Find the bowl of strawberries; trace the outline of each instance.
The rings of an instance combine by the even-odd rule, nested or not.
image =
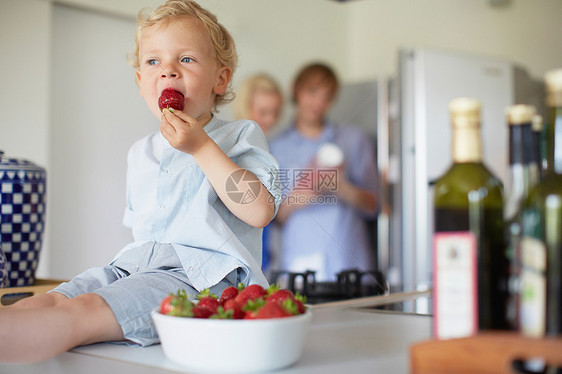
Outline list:
[[[170,360],[180,364],[190,370],[198,372],[251,372],[273,370],[288,366],[296,362],[301,356],[307,331],[312,315],[305,305],[303,297],[279,286],[273,285],[266,289],[257,284],[246,286],[227,287],[219,297],[205,290],[198,295],[187,295],[183,289],[166,297],[152,315],[164,353]]]

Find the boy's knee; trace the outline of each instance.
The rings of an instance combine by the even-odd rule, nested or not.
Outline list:
[[[98,310],[111,310],[109,306],[104,299],[100,296],[94,293],[86,293],[66,300],[58,304],[67,308],[76,310],[77,312],[86,313],[91,313]]]
[[[79,335],[84,338],[79,343],[79,345],[88,344],[104,341],[117,341],[123,339],[123,332],[109,304],[100,296],[94,293],[87,293],[72,298],[60,303],[59,307],[67,313],[70,321],[73,321],[73,327],[81,332]]]

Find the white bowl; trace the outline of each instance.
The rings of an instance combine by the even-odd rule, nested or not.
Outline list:
[[[312,314],[309,309],[303,314],[292,317],[255,320],[226,320],[187,318],[163,315],[156,310],[151,314],[161,342],[164,353],[170,360],[180,364],[188,369],[199,372],[250,372],[272,370],[288,366],[296,362],[301,355]]]

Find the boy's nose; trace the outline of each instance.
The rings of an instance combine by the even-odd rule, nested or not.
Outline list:
[[[168,78],[166,77],[172,78],[176,78],[178,77],[178,73],[171,67],[165,68],[162,66],[161,67],[162,71],[161,76],[163,78]]]
[[[178,76],[177,73],[173,72],[169,72],[163,71],[161,77],[164,78],[168,77],[172,78],[176,78]]]

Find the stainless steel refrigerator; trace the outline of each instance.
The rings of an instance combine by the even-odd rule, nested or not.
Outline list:
[[[397,72],[383,82],[379,81],[377,121],[377,153],[380,177],[381,211],[378,221],[378,266],[386,275],[392,291],[426,290],[432,286],[431,248],[433,219],[432,212],[432,183],[447,170],[452,162],[451,151],[451,128],[448,106],[451,99],[462,96],[478,98],[482,105],[482,121],[481,128],[484,162],[492,172],[502,179],[507,192],[509,188],[508,173],[508,132],[504,112],[506,107],[515,103],[536,104],[541,113],[544,100],[542,83],[529,77],[524,69],[505,59],[428,48],[413,47],[400,49]]]

